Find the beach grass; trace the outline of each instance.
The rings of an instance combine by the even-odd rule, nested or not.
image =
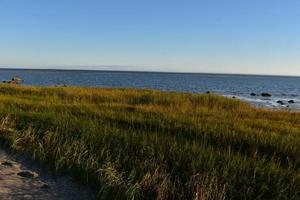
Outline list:
[[[26,153],[36,160],[51,167],[57,174],[68,173],[82,182],[90,184],[97,189],[99,199],[247,199],[300,199],[300,113],[288,111],[253,108],[246,103],[212,94],[194,94],[167,92],[152,90],[96,88],[72,87],[37,87],[8,85],[2,84],[0,88],[0,142],[15,151]]]

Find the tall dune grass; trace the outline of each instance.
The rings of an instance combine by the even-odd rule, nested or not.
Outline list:
[[[252,108],[246,103],[210,94],[209,95],[169,93],[151,90],[82,88],[72,87],[32,87],[0,85],[0,117],[2,121],[0,132],[0,140],[14,150],[28,153],[41,162],[49,165],[58,173],[69,173],[80,180],[97,187],[99,199],[241,199],[300,199],[300,113]]]

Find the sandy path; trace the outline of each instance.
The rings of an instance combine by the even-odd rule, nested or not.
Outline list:
[[[47,171],[39,169],[38,167],[31,164],[23,159],[15,157],[9,155],[4,151],[0,149],[0,199],[11,200],[28,199],[33,200],[65,199],[76,200],[95,199],[92,191],[86,188],[81,187],[69,178],[65,177],[55,178]],[[26,172],[23,174],[17,174],[21,172]]]

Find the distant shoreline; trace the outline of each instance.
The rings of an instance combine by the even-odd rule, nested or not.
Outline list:
[[[250,76],[269,77],[292,77],[299,78],[300,76],[294,75],[280,75],[260,74],[250,74],[230,73],[222,73],[202,72],[181,72],[153,71],[148,71],[128,70],[104,70],[98,69],[100,70],[92,69],[75,69],[77,68],[71,69],[67,69],[47,68],[14,68],[0,67],[0,71],[3,70],[9,70],[14,71],[18,70],[31,71],[60,71],[64,72],[68,71],[81,72],[100,72],[119,73],[151,73],[156,74],[154,73],[161,74],[183,74],[194,75],[192,74],[199,75],[204,75],[223,76]]]

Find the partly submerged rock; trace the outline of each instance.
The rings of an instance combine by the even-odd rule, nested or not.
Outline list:
[[[22,171],[16,174],[18,175],[25,178],[30,178],[34,177],[34,174],[32,172],[28,171]]]
[[[210,91],[206,91],[206,94],[210,94]]]
[[[272,95],[272,94],[264,92],[265,93],[261,93],[261,96],[266,97],[271,97]]]
[[[43,183],[40,188],[43,189],[50,189],[50,186],[48,184],[44,183]]]
[[[289,100],[288,103],[294,103],[294,100]]]
[[[256,93],[250,93],[251,96],[256,96]]]
[[[283,105],[284,105],[284,102],[280,100],[278,100],[277,103]]]

